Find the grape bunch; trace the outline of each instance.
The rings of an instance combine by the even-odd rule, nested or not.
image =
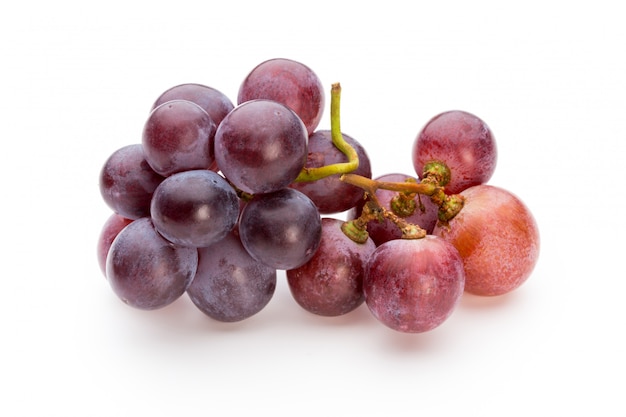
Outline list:
[[[465,292],[483,296],[498,296],[517,289],[530,276],[539,256],[539,231],[529,208],[513,193],[488,183],[496,167],[497,151],[494,137],[488,125],[471,113],[460,111],[443,112],[426,123],[412,143],[413,173],[390,172],[373,179],[370,159],[363,145],[340,129],[340,84],[333,84],[330,93],[331,129],[318,129],[327,102],[322,82],[308,66],[293,60],[278,58],[265,61],[251,70],[240,85],[236,104],[214,87],[191,83],[174,86],[157,97],[147,114],[140,142],[117,149],[105,160],[98,179],[103,200],[113,210],[101,229],[97,251],[99,264],[114,293],[127,305],[144,310],[161,309],[186,294],[193,304],[208,317],[223,322],[237,322],[255,315],[271,301],[277,284],[277,271],[284,270],[291,295],[299,306],[314,314],[330,317],[344,315],[365,303],[375,318],[388,327],[401,332],[420,333],[439,327],[452,313]]]

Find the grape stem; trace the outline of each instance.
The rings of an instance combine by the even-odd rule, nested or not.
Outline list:
[[[407,203],[416,194],[428,195],[433,202],[439,206],[439,219],[442,223],[446,223],[460,211],[463,205],[463,198],[459,195],[449,196],[445,194],[443,187],[450,179],[450,171],[446,165],[437,161],[428,164],[423,174],[423,180],[419,183],[410,181],[399,183],[373,180],[364,176],[353,174],[359,165],[359,159],[356,150],[343,138],[340,122],[340,110],[341,88],[340,83],[333,83],[331,89],[331,102],[330,106],[331,126],[331,138],[334,146],[346,156],[349,161],[312,168],[304,167],[294,182],[310,182],[334,175],[340,175],[340,180],[364,190],[369,199],[360,217],[344,223],[342,229],[353,241],[363,243],[368,239],[367,223],[374,220],[381,221],[387,218],[401,230],[403,238],[411,239],[422,238],[426,236],[426,231],[419,226],[408,222],[401,218],[411,213],[399,215],[391,210],[387,210],[381,206],[376,197],[376,192],[379,188],[405,194],[404,202],[398,204]]]
[[[358,168],[359,164],[359,159],[356,150],[346,142],[342,135],[340,123],[340,109],[341,87],[339,83],[334,83],[331,89],[331,103],[330,107],[331,117],[331,136],[333,144],[348,158],[348,162],[338,163],[315,168],[310,168],[304,167],[294,182],[308,182],[315,181],[333,175],[350,173]]]

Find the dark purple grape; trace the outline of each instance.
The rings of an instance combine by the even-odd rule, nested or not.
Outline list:
[[[268,60],[260,64],[251,71],[241,84],[238,94],[238,104],[255,99],[267,99],[276,101],[284,104],[296,112],[305,124],[308,134],[312,134],[317,127],[323,114],[325,99],[324,89],[320,79],[310,68],[299,62],[282,58]]]
[[[196,103],[206,111],[217,126],[228,113],[234,108],[234,104],[226,95],[214,88],[205,85],[194,83],[188,83],[175,86],[162,93],[157,99],[153,105],[151,110],[168,101],[175,100],[187,100]]]
[[[264,264],[253,259],[244,248],[237,234],[231,232],[226,237],[216,244],[198,250],[199,254],[198,268],[195,277],[187,290],[187,294],[193,302],[203,313],[216,320],[224,322],[234,322],[243,320],[252,316],[262,310],[270,302],[276,287],[276,270]]]
[[[291,183],[290,187],[299,190],[313,200],[322,215],[342,212],[350,209],[363,199],[364,193],[362,189],[341,181],[338,174],[315,181]],[[308,156],[305,168],[315,168],[337,163],[347,162],[347,157],[333,144],[331,132],[327,130],[318,130],[309,136],[308,147]],[[358,141],[343,133],[343,139],[355,149],[359,158],[359,167],[352,173],[371,178],[372,172],[369,158],[365,150]]]
[[[416,208],[413,214],[401,218],[410,223],[415,224],[426,230],[427,234],[431,234],[438,220],[438,206],[431,201],[430,197],[421,195],[417,195],[414,199]],[[395,239],[400,239],[402,236],[400,229],[392,222],[388,218],[381,222],[375,221],[368,222],[367,231],[374,242],[379,246],[383,243]],[[391,201],[398,193],[393,191],[378,189],[375,194],[381,206],[388,210],[391,210]],[[408,179],[420,182],[417,178],[402,174],[395,173],[381,175],[375,179],[379,181],[394,182],[403,182]],[[362,208],[366,201],[364,199],[352,209],[348,214],[348,219],[353,219],[361,215]]]
[[[235,191],[225,179],[215,172],[206,169],[186,171],[174,174],[166,178],[155,190],[151,206],[151,214],[154,225],[158,232],[172,242],[182,246],[201,247],[208,246],[220,240],[233,229],[237,221],[239,213],[239,200]]]
[[[106,161],[101,169],[99,183],[102,198],[110,208],[121,216],[132,219],[148,216],[150,212],[150,202],[154,191],[164,178],[153,170],[145,159],[142,144],[131,144],[116,150]]]
[[[164,176],[168,176],[178,172],[195,169],[208,169],[214,161],[213,147],[216,125],[207,112],[197,104],[186,100],[173,100],[162,104],[151,112],[144,126],[142,140],[146,159],[152,168],[158,173]]]
[[[381,322],[394,330],[410,333],[418,333],[431,330],[442,324],[454,311],[463,293],[465,277],[462,259],[455,247],[439,237],[429,235],[421,239],[399,239],[389,241],[376,248],[369,261],[363,285],[366,304],[374,316]]]
[[[449,111],[440,114],[431,119],[423,128],[415,139],[412,152],[413,164],[418,176],[422,178],[425,165],[433,161],[442,162],[450,169],[450,182],[444,187],[447,193],[456,194],[471,186],[486,183],[494,173],[497,160],[497,149],[495,140],[491,131],[485,122],[473,114],[462,111]]]
[[[227,115],[219,126],[215,138],[215,153],[218,167],[229,181],[241,190],[251,194],[272,192],[288,186],[299,174],[306,162],[308,137],[303,123],[295,113],[283,104],[268,100],[256,100],[243,103]]]
[[[309,261],[297,268],[286,272],[289,287],[292,295],[298,304],[306,310],[312,313],[323,316],[337,316],[345,314],[355,309],[364,302],[363,287],[363,278],[367,263],[376,246],[370,238],[362,244],[353,241],[345,235],[341,229],[343,221],[338,219],[328,218],[323,218],[321,243],[315,254]]]
[[[321,238],[321,220],[319,212],[313,202],[299,191],[288,188],[271,193],[255,195],[253,199],[247,203],[241,214],[239,225],[239,232],[243,245],[253,258],[273,268],[285,270],[296,268],[308,261],[314,254],[319,246]]]
[[[123,217],[116,213],[112,213],[108,218],[102,228],[97,243],[97,257],[100,268],[106,278],[106,259],[112,242],[122,229],[132,222],[133,220]]]
[[[164,307],[172,303],[184,293],[191,282],[197,270],[198,258],[198,249],[179,246],[164,239],[155,229],[150,218],[146,217],[134,221],[123,229],[114,240],[107,255],[106,275],[115,294],[124,302],[133,307],[146,310],[151,310]]]

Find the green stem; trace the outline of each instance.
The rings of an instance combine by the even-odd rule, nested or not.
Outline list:
[[[348,162],[333,164],[315,168],[310,168],[304,167],[295,181],[298,182],[309,182],[318,180],[333,175],[349,173],[357,169],[359,165],[359,159],[356,151],[342,136],[340,122],[340,105],[341,87],[339,83],[334,83],[331,89],[331,103],[330,107],[331,115],[331,136],[333,144],[348,158]]]

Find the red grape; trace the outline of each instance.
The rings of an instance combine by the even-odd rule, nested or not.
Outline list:
[[[122,229],[133,221],[133,220],[124,217],[116,213],[112,213],[104,224],[101,230],[97,243],[97,257],[101,270],[106,278],[106,259],[112,242]]]
[[[160,95],[152,106],[152,110],[165,102],[173,100],[187,100],[195,103],[205,110],[217,126],[222,120],[234,107],[233,103],[225,94],[213,88],[201,84],[191,83],[186,83],[175,86],[167,90]]]
[[[363,199],[364,194],[363,190],[350,184],[343,182],[339,179],[340,173],[316,181],[291,183],[290,187],[299,190],[309,197],[317,206],[321,214],[339,213],[350,209]],[[330,130],[318,130],[309,136],[308,147],[308,156],[305,168],[315,168],[337,163],[347,162],[347,157],[333,144]],[[343,133],[344,140],[354,148],[359,158],[359,167],[351,173],[371,178],[371,167],[369,158],[364,148],[353,138]]]
[[[465,292],[487,296],[500,295],[512,291],[524,283],[530,275],[538,259],[539,251],[539,234],[536,221],[526,205],[516,196],[510,192],[501,188],[489,185],[479,185],[467,189],[460,194],[466,199],[463,208],[449,223],[447,227],[437,226],[433,233],[452,243],[458,250],[462,257],[466,274]]]
[[[418,176],[422,178],[425,165],[431,162],[443,162],[450,170],[450,181],[445,187],[446,193],[455,194],[471,186],[486,183],[491,177],[495,169],[497,158],[496,142],[490,129],[484,121],[472,114],[462,111],[449,111],[440,114],[431,119],[423,128],[415,139],[412,152],[414,167]]]
[[[304,122],[308,134],[312,134],[320,122],[324,109],[325,97],[322,83],[316,74],[307,66],[296,61],[280,58],[265,61],[254,68],[243,81],[238,92],[238,104],[255,99],[265,99],[277,101],[291,108]]]
[[[306,162],[308,138],[304,124],[296,114],[283,104],[269,100],[253,100],[241,104],[228,114],[219,126],[215,138],[215,152],[218,167],[229,181],[241,190],[251,194],[272,192],[288,186],[299,174]]]
[[[376,248],[369,261],[363,285],[366,303],[373,315],[386,326],[401,332],[414,333],[429,331],[440,325],[451,315],[463,295],[464,277],[463,262],[457,250],[449,243],[438,237],[429,235],[421,239],[398,239],[389,241]]]
[[[148,216],[150,212],[150,204],[153,193],[157,186],[163,181],[164,177],[154,172],[145,159],[142,144],[131,144],[123,147],[115,151],[107,160],[101,169],[99,185],[103,200],[117,213],[126,218],[133,219]]]
[[[151,206],[151,216],[155,227],[164,237],[172,242],[182,246],[201,247],[208,246],[222,239],[236,224],[239,214],[239,200],[234,190],[223,177],[212,171],[205,169],[180,172],[167,177],[157,188],[154,193]]]
[[[268,304],[274,293],[276,285],[276,270],[253,259],[244,248],[237,234],[231,232],[226,237],[215,244],[198,250],[199,256],[198,267],[195,277],[186,292],[192,301],[203,313],[216,320],[224,322],[234,322],[244,320],[259,312]]]
[[[173,100],[162,104],[151,112],[144,126],[142,140],[147,161],[156,172],[164,176],[168,176],[174,173],[195,169],[208,169],[214,161],[213,147],[216,125],[209,115],[198,104],[185,100]]]
[[[198,249],[179,246],[172,243],[163,238],[155,229],[150,218],[145,217],[134,221],[124,228],[113,241],[107,257],[106,275],[115,294],[125,303],[136,308],[150,310],[161,308],[171,304],[183,294],[191,282],[197,270],[198,256]]]
[[[355,309],[363,303],[363,278],[366,264],[376,247],[373,241],[369,239],[363,244],[356,243],[346,236],[341,230],[342,220],[330,218],[323,218],[321,243],[314,256],[304,265],[286,272],[290,291],[297,303],[306,310],[312,313],[324,316],[337,316],[345,314]]]
[[[319,212],[313,202],[301,192],[290,188],[286,188],[272,193],[255,195],[245,206],[241,214],[238,229],[243,245],[253,258],[276,269],[288,270],[296,268],[308,261],[314,254],[319,246],[321,238],[321,220]]]

